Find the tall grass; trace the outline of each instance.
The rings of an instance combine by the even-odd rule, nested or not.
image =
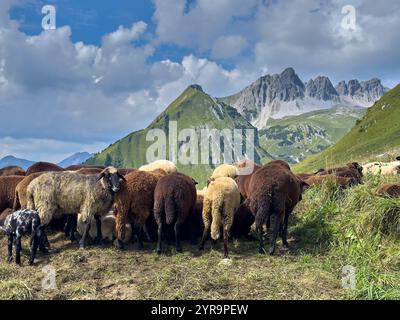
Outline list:
[[[295,223],[292,231],[299,239],[303,250],[311,250],[325,253],[331,261],[332,269],[350,265],[356,268],[357,285],[355,290],[350,292],[350,297],[369,299],[400,299],[400,199],[382,198],[375,195],[376,188],[383,182],[400,182],[399,177],[378,177],[366,176],[363,184],[347,190],[341,190],[330,180],[321,186],[313,188],[307,191],[302,202],[298,206],[295,213]]]

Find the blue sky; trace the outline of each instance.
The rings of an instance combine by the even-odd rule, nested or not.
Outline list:
[[[396,0],[385,0],[385,6],[373,0],[190,0],[115,1],[77,0],[1,0],[0,8],[0,157],[10,154],[34,160],[58,161],[75,152],[82,151],[95,152],[131,132],[144,127],[191,83],[199,83],[205,91],[215,96],[223,96],[235,93],[264,74],[280,72],[287,67],[293,67],[304,82],[321,74],[328,76],[334,85],[340,80],[380,78],[385,85],[391,87],[400,82],[400,2]],[[57,30],[43,31],[41,27],[41,7],[46,4],[56,5],[57,13]],[[356,8],[357,19],[355,31],[344,30],[341,26],[343,6],[350,4]]]

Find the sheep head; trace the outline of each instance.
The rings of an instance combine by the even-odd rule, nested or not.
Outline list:
[[[98,181],[100,181],[101,180],[103,185],[105,189],[108,189],[115,193],[116,193],[120,190],[121,186],[121,180],[126,182],[126,180],[123,175],[119,173],[117,169],[113,167],[108,167],[102,171],[99,175],[98,177]]]

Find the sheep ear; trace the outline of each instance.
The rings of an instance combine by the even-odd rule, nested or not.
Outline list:
[[[98,176],[97,181],[99,181],[105,176],[105,172],[101,172]]]
[[[126,180],[124,176],[118,172],[119,173],[117,173],[119,178],[126,182]]]
[[[301,191],[303,192],[309,188],[310,188],[310,185],[304,181],[302,181],[301,184]]]

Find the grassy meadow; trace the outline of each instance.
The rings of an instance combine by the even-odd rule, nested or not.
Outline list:
[[[329,180],[325,185],[307,190],[302,201],[297,207],[291,218],[291,226],[289,231],[290,251],[280,250],[280,240],[276,256],[260,255],[257,250],[257,242],[241,239],[230,242],[230,260],[223,260],[222,243],[218,243],[214,250],[207,244],[204,252],[199,252],[196,246],[184,241],[184,253],[176,255],[174,245],[164,246],[164,253],[159,257],[155,252],[155,244],[146,242],[144,251],[137,250],[136,243],[129,245],[125,251],[119,251],[110,245],[79,250],[76,243],[72,244],[65,240],[62,233],[54,233],[49,236],[52,248],[49,256],[38,255],[34,267],[27,266],[28,238],[24,238],[23,244],[22,267],[6,263],[7,240],[3,235],[0,239],[0,299],[400,299],[400,199],[388,199],[376,197],[373,193],[382,181],[400,181],[400,177],[366,177],[364,184],[348,190],[340,190]],[[44,291],[41,285],[44,274],[41,269],[48,264],[55,268],[57,289]],[[343,266],[355,267],[356,286],[354,290],[342,288]]]

